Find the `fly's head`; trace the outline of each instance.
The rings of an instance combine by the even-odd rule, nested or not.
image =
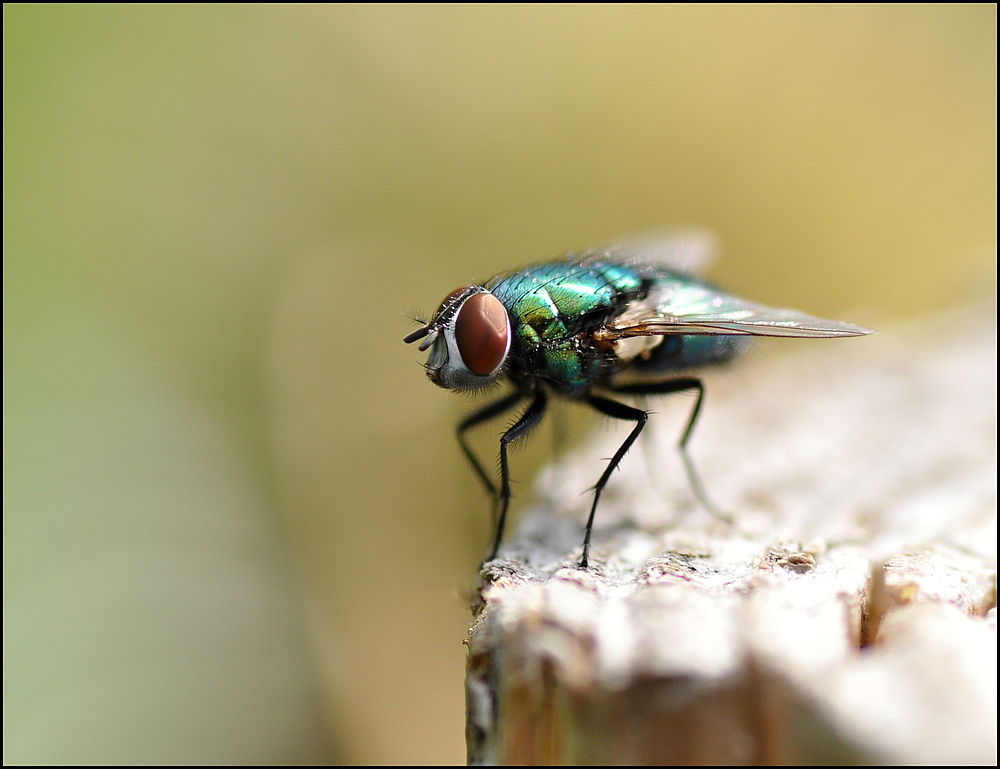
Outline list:
[[[423,339],[419,350],[431,350],[426,366],[428,377],[436,384],[446,389],[473,390],[489,387],[498,379],[510,350],[512,332],[510,319],[504,306],[492,293],[480,286],[463,286],[450,293],[441,304],[428,324],[406,336],[403,342],[410,343]]]

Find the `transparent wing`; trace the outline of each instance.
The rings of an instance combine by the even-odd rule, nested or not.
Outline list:
[[[719,251],[719,239],[712,231],[705,228],[689,227],[688,228],[649,230],[632,233],[609,244],[580,255],[583,259],[609,259],[641,267],[668,271],[685,275],[701,275],[715,262]]]
[[[682,278],[664,277],[645,299],[634,303],[620,316],[599,333],[605,339],[676,334],[693,335],[745,335],[819,338],[860,336],[875,333],[869,329],[847,323],[816,318],[793,310],[772,308],[735,297],[705,284]]]

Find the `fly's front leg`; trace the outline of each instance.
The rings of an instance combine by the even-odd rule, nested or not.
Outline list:
[[[635,426],[629,435],[616,452],[595,486],[592,507],[587,521],[583,546],[583,552],[580,563],[580,569],[588,569],[590,542],[595,514],[600,497],[611,475],[645,426],[648,419],[647,412],[599,396],[589,395],[586,399],[594,409],[608,416],[618,419],[637,422]]]
[[[504,433],[500,440],[500,458],[501,480],[499,495],[499,514],[494,542],[486,562],[495,558],[502,540],[505,525],[505,521],[511,496],[509,464],[508,459],[508,449],[511,443],[526,436],[539,422],[544,414],[548,397],[540,386],[535,392],[533,399],[526,410],[508,430]]]
[[[504,396],[497,400],[484,406],[471,414],[461,421],[457,428],[458,441],[463,452],[475,473],[488,492],[491,498],[491,523],[496,527],[497,519],[498,492],[494,482],[486,472],[478,458],[471,449],[466,440],[466,432],[470,429],[494,418],[512,409],[526,396],[518,391]]]
[[[655,383],[625,385],[612,388],[612,392],[635,395],[662,395],[693,390],[697,392],[697,397],[686,426],[678,445],[678,449],[681,455],[692,491],[702,506],[714,516],[728,523],[732,523],[731,519],[717,510],[708,499],[687,447],[700,412],[704,396],[704,385],[701,379],[686,377]]]

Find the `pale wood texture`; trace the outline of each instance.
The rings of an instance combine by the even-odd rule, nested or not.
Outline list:
[[[590,487],[623,435],[614,426],[541,474],[538,500],[495,560],[484,567],[469,639],[467,689],[470,764],[650,763],[996,763],[996,306],[949,314],[869,339],[769,344],[764,353],[708,379],[708,396],[691,448],[710,496],[736,521],[732,527],[719,522],[692,502],[674,446],[685,411],[683,398],[654,401],[651,435],[627,456],[598,511],[591,571],[575,569]]]

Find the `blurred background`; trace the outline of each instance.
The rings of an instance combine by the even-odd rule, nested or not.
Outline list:
[[[473,403],[432,387],[402,336],[415,327],[405,314],[431,311],[455,286],[646,227],[698,224],[716,231],[724,247],[712,279],[755,300],[864,323],[921,316],[996,287],[996,6],[61,6],[4,4],[4,763],[463,763],[465,598],[487,543],[486,504],[453,444],[453,424]],[[529,494],[528,456],[517,493]]]

